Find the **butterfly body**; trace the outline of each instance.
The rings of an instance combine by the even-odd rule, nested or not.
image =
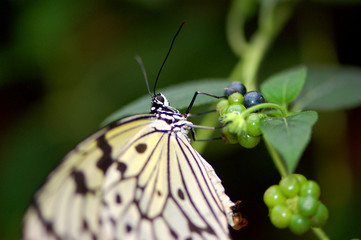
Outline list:
[[[45,184],[37,193],[24,218],[23,238],[27,240],[50,239],[58,240],[89,239],[229,239],[228,224],[232,224],[232,209],[234,205],[226,194],[220,180],[213,169],[191,145],[187,134],[193,125],[178,110],[170,106],[166,98],[160,93],[153,97],[150,114],[136,115],[122,119],[114,124],[100,130],[79,144],[65,156],[62,163],[50,174]]]

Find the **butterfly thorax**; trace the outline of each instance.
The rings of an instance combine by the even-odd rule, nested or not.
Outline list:
[[[156,118],[164,121],[171,127],[171,131],[174,132],[183,132],[186,136],[188,132],[191,127],[192,123],[188,121],[187,120],[186,116],[182,115],[179,110],[169,105],[169,103],[165,96],[161,93],[157,93],[159,94],[154,95],[152,99],[152,105],[150,111],[151,114],[155,114]]]

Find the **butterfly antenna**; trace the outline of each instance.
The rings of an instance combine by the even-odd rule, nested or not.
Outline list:
[[[136,61],[138,62],[140,66],[143,73],[145,79],[148,92],[151,97],[152,97],[152,95],[150,89],[148,80],[145,68],[143,63],[140,57],[139,56],[135,56]]]
[[[170,53],[176,38],[181,30],[183,26],[186,22],[187,21],[183,21],[173,38],[169,49],[167,54],[161,66],[155,81],[153,92],[155,96],[155,94],[156,86],[161,72],[163,67],[164,66],[167,59]]]

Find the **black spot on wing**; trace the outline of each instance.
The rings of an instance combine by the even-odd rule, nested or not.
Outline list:
[[[98,239],[96,235],[94,234],[96,233],[92,233],[92,238],[93,240],[97,240]]]
[[[87,221],[84,219],[83,218],[83,222],[82,226],[83,224],[83,229],[86,230],[90,229],[89,228]]]
[[[132,231],[132,226],[128,224],[126,226],[126,232],[128,232],[128,233]]]
[[[76,193],[83,195],[90,191],[89,190],[87,186],[85,177],[83,172],[79,171],[73,171],[72,174],[72,176],[75,182],[76,188]]]
[[[139,143],[139,144],[135,146],[136,151],[141,154],[142,153],[144,153],[146,151],[147,147],[147,145],[143,143]]]
[[[53,233],[54,232],[52,223],[50,222],[45,222],[45,227],[48,233]]]
[[[127,165],[126,164],[122,162],[118,162],[117,169],[121,174],[122,175],[123,175],[127,168]]]
[[[180,199],[184,200],[185,198],[184,199],[184,194],[182,190],[180,189],[178,189],[178,195]]]
[[[122,202],[121,197],[119,194],[116,194],[115,201],[118,205],[119,204]]]
[[[104,174],[105,174],[107,170],[113,162],[113,160],[111,157],[111,147],[108,143],[103,134],[102,136],[97,139],[97,145],[101,150],[103,153],[103,154],[96,164],[98,168],[102,170]]]

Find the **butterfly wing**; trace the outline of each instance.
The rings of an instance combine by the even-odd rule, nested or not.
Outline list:
[[[121,120],[116,127],[103,129],[81,143],[65,157],[63,162],[49,177],[42,189],[36,194],[33,206],[29,208],[24,219],[24,239],[180,239],[229,239],[224,203],[219,198],[219,182],[212,174],[212,168],[191,146],[186,136],[180,132],[173,132],[165,121],[157,120],[150,115],[140,115]]]
[[[23,239],[95,239],[99,231],[98,214],[101,203],[101,188],[107,169],[115,163],[109,155],[113,150],[114,145],[119,152],[125,149],[129,146],[129,140],[135,138],[145,130],[152,120],[153,115],[139,115],[121,120],[115,127],[108,127],[100,130],[79,144],[70,152],[65,156],[61,164],[48,176],[47,180],[41,189],[35,195],[33,204],[29,208],[25,214],[23,228]],[[115,128],[119,136],[109,144],[105,138],[105,134]]]
[[[131,239],[228,239],[228,225],[224,209],[207,171],[206,167],[203,163],[204,159],[193,149],[188,140],[183,134],[169,131],[157,131],[151,134],[141,136],[135,141],[130,149],[116,157],[118,162],[124,164],[123,172],[114,178],[118,171],[116,166],[110,168],[103,185],[104,201],[101,211],[101,217],[104,231],[101,235],[106,236],[116,235],[118,240],[122,238]],[[165,122],[158,120],[155,127],[162,130],[167,127]],[[137,146],[143,146],[144,151],[137,151]],[[128,191],[131,185],[132,191]],[[138,166],[137,162],[143,163]]]

